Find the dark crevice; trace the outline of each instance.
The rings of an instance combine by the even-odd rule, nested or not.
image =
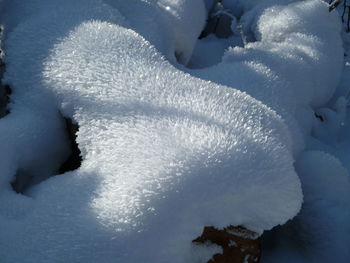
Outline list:
[[[79,132],[79,128],[78,124],[72,122],[72,119],[68,118],[64,118],[68,135],[68,136],[70,143],[71,153],[67,160],[63,163],[59,169],[59,174],[62,174],[66,172],[71,171],[78,169],[81,165],[82,160],[81,153],[81,152],[76,141],[77,135],[78,130]]]
[[[346,22],[346,32],[349,33],[350,31],[350,3],[346,0],[331,0],[327,3],[329,3],[329,12],[333,11],[334,10],[342,3],[343,3],[341,19],[343,23]]]
[[[314,113],[315,117],[321,121],[322,123],[324,120],[323,116],[316,113]]]
[[[0,88],[0,118],[4,117],[10,113],[9,108],[8,110],[7,106],[10,102],[10,96],[12,92],[12,91],[9,85],[2,85],[1,83]]]
[[[24,169],[20,168],[18,169],[12,182],[10,183],[12,188],[16,193],[23,194],[31,187],[53,176],[65,173],[65,172],[72,171],[80,167],[82,162],[81,153],[76,142],[77,134],[79,127],[77,124],[73,123],[71,119],[62,117],[64,120],[67,133],[69,141],[70,150],[70,154],[63,164],[58,163],[56,167],[60,168],[50,175],[44,177],[46,178],[41,178],[28,169]],[[5,52],[3,50],[1,46],[3,37],[4,29],[2,25],[0,25],[0,118],[1,118],[9,114],[10,112],[7,106],[10,102],[10,96],[12,92],[10,85],[3,83],[3,76],[6,69],[6,65],[4,61]]]
[[[11,183],[12,189],[17,193],[22,194],[26,194],[26,191],[33,186],[51,177],[62,174],[66,172],[71,171],[78,169],[81,165],[82,160],[80,151],[77,142],[76,143],[77,133],[80,127],[76,124],[69,118],[64,118],[65,125],[69,141],[70,147],[70,155],[61,166],[57,165],[59,167],[58,172],[56,169],[56,173],[53,174],[41,179],[38,179],[39,177],[35,175],[32,171],[24,169],[18,169],[14,179]]]
[[[230,10],[225,9],[222,4],[221,1],[217,1],[215,5],[213,7],[209,12],[206,25],[199,37],[199,39],[202,39],[206,37],[211,34],[214,34],[216,37],[221,38],[228,38],[233,35],[233,33],[231,27],[233,16],[230,11]]]
[[[22,194],[32,185],[32,181],[34,177],[34,176],[27,172],[22,170],[18,170],[15,176],[15,178],[11,183],[12,189],[17,193]]]
[[[3,84],[2,80],[5,72],[5,63],[3,59],[4,55],[4,52],[0,46],[0,118],[1,118],[9,114],[10,113],[8,108],[7,107],[10,101],[9,95],[11,94],[11,89],[9,85]],[[1,45],[2,38],[3,28],[4,27],[0,26],[0,43]]]

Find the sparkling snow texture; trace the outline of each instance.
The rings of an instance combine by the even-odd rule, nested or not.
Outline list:
[[[256,11],[242,8],[245,12],[257,12],[259,19],[246,22],[257,41],[242,48],[233,48],[226,52],[223,62],[216,66],[193,73],[214,82],[209,82],[192,76],[174,67],[175,59],[184,64],[189,61],[196,39],[205,23],[205,6],[203,1],[184,0],[141,1],[83,0],[74,2],[69,0],[23,1],[14,0],[9,3],[7,19],[11,31],[5,41],[7,68],[5,79],[13,88],[11,114],[0,120],[1,139],[0,216],[0,259],[6,262],[99,262],[175,262],[206,262],[209,256],[192,247],[191,241],[200,235],[204,226],[242,225],[259,233],[285,222],[298,214],[302,201],[301,186],[293,166],[294,158],[302,149],[301,122],[295,109],[301,105],[308,110],[327,101],[333,93],[340,74],[342,50],[338,31],[339,25],[322,1],[314,0],[273,8],[274,1],[264,1],[264,9],[259,4]],[[82,165],[78,170],[51,178],[29,189],[26,196],[13,193],[9,184],[18,170],[30,171],[34,178],[46,178],[68,154],[68,145],[59,111],[79,125],[77,141],[83,157]],[[18,20],[12,18],[18,9],[24,15]],[[320,31],[318,23],[325,26]]]

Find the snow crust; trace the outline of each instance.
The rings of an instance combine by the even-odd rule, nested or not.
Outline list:
[[[206,7],[204,1],[140,1],[100,1],[36,0],[25,2],[15,0],[6,2],[9,12],[4,21],[8,22],[10,32],[5,42],[7,67],[5,80],[13,89],[11,114],[0,120],[1,139],[0,216],[0,258],[7,262],[56,262],[59,257],[68,262],[206,262],[210,256],[193,248],[190,241],[200,235],[204,226],[242,225],[259,234],[294,217],[300,209],[302,201],[301,185],[293,166],[294,160],[303,147],[302,136],[311,130],[312,107],[322,105],[332,96],[340,74],[342,50],[339,34],[339,24],[322,1],[311,0],[275,7],[276,1],[262,1],[261,5],[242,6],[247,27],[256,40],[243,47],[234,47],[226,52],[222,63],[209,68],[190,72],[193,76],[173,66],[176,60],[184,64],[188,63],[198,36],[204,25]],[[68,143],[58,111],[80,125],[77,140],[83,159],[82,165],[78,170],[48,179],[30,189],[24,196],[13,193],[9,185],[18,169],[29,171],[39,181],[55,171],[68,154]],[[321,32],[316,23],[324,25]],[[259,18],[252,21],[253,13]],[[23,16],[10,16],[17,12]],[[301,115],[298,108],[305,109]]]

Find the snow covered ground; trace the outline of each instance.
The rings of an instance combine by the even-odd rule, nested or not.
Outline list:
[[[6,69],[3,81],[12,87],[10,113],[0,120],[0,168],[0,262],[143,262],[161,263],[206,262],[221,249],[213,245],[203,250],[195,247],[191,241],[200,235],[205,226],[225,227],[229,225],[240,225],[260,234],[269,230],[264,241],[262,262],[332,262],[335,256],[339,262],[347,262],[350,255],[350,187],[349,183],[350,127],[347,111],[349,63],[343,56],[348,49],[348,35],[343,35],[338,13],[329,13],[327,4],[320,0],[295,1],[291,0],[222,0],[233,22],[227,26],[234,34],[226,40],[213,35],[197,39],[206,25],[207,15],[215,1],[189,0],[27,0],[3,0],[0,4],[0,23],[5,26],[4,42]],[[62,115],[80,127],[76,138],[83,162],[78,169],[57,176],[60,167],[70,154],[70,144]],[[17,194],[10,185],[15,180],[20,180],[25,190],[23,194]]]

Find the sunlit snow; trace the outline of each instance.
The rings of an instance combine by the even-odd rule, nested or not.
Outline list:
[[[344,54],[341,23],[336,11],[329,13],[327,3],[320,0],[295,1],[291,0],[223,0],[223,4],[234,18],[228,28],[234,35],[223,40],[211,34],[206,38],[198,39],[206,24],[207,14],[216,1],[205,0],[26,0],[3,0],[0,4],[0,23],[6,28],[2,45],[5,51],[6,72],[2,81],[12,87],[10,113],[0,120],[0,262],[51,262],[204,263],[221,250],[217,246],[195,247],[191,241],[200,235],[205,226],[225,227],[229,225],[242,226],[261,234],[279,226],[267,239],[262,262],[329,262],[334,255],[342,263],[349,258],[350,213],[346,212],[350,199],[349,172],[346,157],[350,151],[337,143],[346,139],[348,91],[344,82]],[[79,128],[76,141],[81,152],[82,162],[78,169],[58,175],[60,166],[70,154],[70,145],[63,117],[71,119]],[[27,187],[22,195],[14,192],[10,185],[20,173]]]

